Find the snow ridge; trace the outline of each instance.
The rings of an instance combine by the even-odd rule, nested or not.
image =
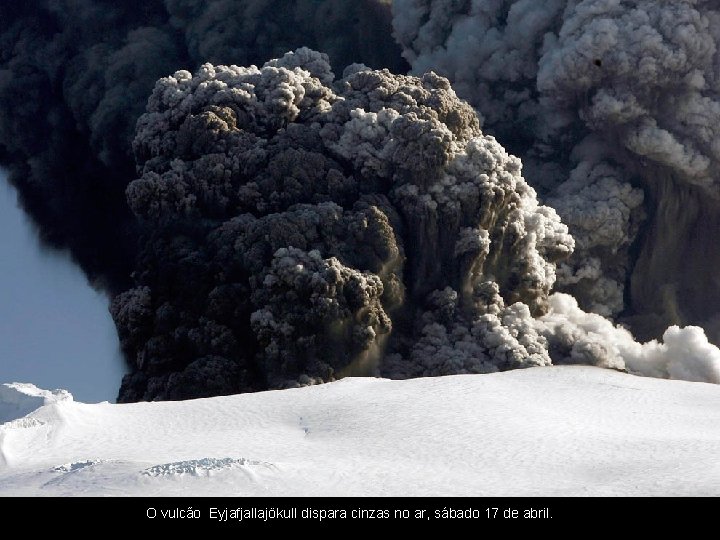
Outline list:
[[[720,440],[720,385],[639,377],[606,369],[581,366],[559,366],[481,375],[464,375],[396,381],[370,378],[351,378],[312,387],[173,402],[148,402],[126,405],[65,401],[44,406],[21,419],[0,425],[3,460],[0,464],[0,496],[76,495],[259,496],[267,495],[328,496],[456,495],[461,496],[584,496],[689,495],[720,496],[720,464],[716,458]]]

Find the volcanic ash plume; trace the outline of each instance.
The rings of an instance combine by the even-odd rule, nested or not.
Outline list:
[[[489,371],[550,363],[543,337],[531,326],[532,317],[545,313],[557,262],[569,256],[574,242],[552,209],[538,205],[534,191],[522,180],[520,160],[507,154],[493,138],[482,135],[474,111],[456,97],[446,80],[431,73],[420,78],[401,76],[355,64],[336,82],[325,55],[301,48],[259,68],[204,65],[193,75],[183,70],[159,81],[138,124],[134,147],[141,176],[127,187],[128,203],[144,228],[144,244],[135,276],[138,286],[116,298],[112,308],[126,352],[135,360],[135,373],[124,380],[121,400],[177,398],[329,381],[341,375],[378,373],[400,376]]]
[[[417,74],[431,68],[450,79],[459,95],[470,101],[484,117],[484,127],[524,160],[526,176],[547,203],[556,208],[578,242],[575,255],[558,269],[558,287],[575,295],[583,307],[604,315],[625,314],[640,337],[659,336],[668,324],[704,323],[716,343],[720,337],[716,306],[720,298],[720,282],[714,274],[720,255],[714,241],[720,229],[720,54],[720,9],[714,0],[550,0],[475,0],[469,3],[446,0],[396,0],[393,4],[395,35]]]
[[[372,66],[408,70],[391,36],[390,5],[385,0],[36,0],[29,2],[0,1],[0,162],[11,169],[11,180],[19,190],[24,208],[37,223],[43,240],[57,247],[67,247],[93,282],[113,293],[128,287],[138,238],[125,198],[125,188],[135,175],[131,146],[135,124],[157,79],[182,66],[195,68],[205,61],[242,64],[261,63],[302,45],[325,49],[336,66],[362,62]]]
[[[395,378],[486,372],[559,363],[580,363],[630,370],[637,373],[718,382],[720,352],[707,343],[700,328],[690,337],[697,365],[678,369],[672,344],[640,346],[631,335],[600,316],[581,311],[571,297],[549,295],[556,276],[556,264],[569,257],[575,243],[553,209],[538,204],[535,192],[522,178],[520,160],[508,154],[493,137],[482,134],[475,111],[456,97],[447,80],[430,72],[419,79],[353,65],[336,81],[326,56],[303,47],[259,68],[204,64],[194,75],[184,70],[159,80],[139,121],[134,146],[140,176],[127,189],[128,202],[143,228],[143,246],[135,274],[136,286],[116,298],[112,309],[125,351],[134,361],[134,373],[124,379],[120,400],[174,399],[326,382],[343,376],[378,374]],[[686,328],[673,343],[685,343]],[[705,362],[702,351],[718,352]]]
[[[720,18],[707,1],[396,1],[393,5],[395,34],[419,77],[390,74],[407,71],[398,46],[392,41],[390,2],[386,0],[44,0],[0,3],[0,160],[10,165],[25,208],[36,219],[44,239],[68,247],[91,279],[114,295],[112,313],[133,372],[122,382],[120,400],[174,399],[319,383],[348,375],[380,374],[391,377],[473,373],[561,363],[587,363],[654,376],[718,382],[720,355],[700,328],[669,328],[663,342],[635,343],[628,332],[602,317],[584,312],[571,297],[549,293],[557,281],[584,309],[615,317],[631,306],[633,329],[658,337],[668,323],[702,322],[710,329],[720,285],[707,269],[715,266],[714,231],[720,231],[717,211],[718,83],[716,47]],[[301,45],[322,48],[330,57],[304,48],[267,62]],[[445,74],[476,110],[457,98]],[[521,156],[531,188],[521,174]],[[350,65],[336,78],[332,69]]]

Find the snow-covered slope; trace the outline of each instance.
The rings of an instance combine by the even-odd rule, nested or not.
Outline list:
[[[31,384],[25,383],[0,384],[0,423],[24,417],[35,410],[45,405],[51,404],[59,401],[72,400],[72,395],[68,392],[64,390],[59,390],[51,391],[40,389]]]
[[[720,385],[642,378],[591,367],[554,367],[489,374],[395,381],[357,378],[307,388],[180,402],[142,403],[125,405],[80,403],[67,399],[45,405],[28,416],[0,425],[0,495],[577,495],[720,495]]]

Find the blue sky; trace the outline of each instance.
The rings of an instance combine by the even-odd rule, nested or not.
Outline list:
[[[0,170],[0,382],[30,382],[47,389],[62,388],[69,390],[77,400],[90,402],[115,400],[124,368],[113,323],[107,309],[108,301],[104,295],[93,290],[81,272],[65,254],[41,248],[33,227],[17,206],[16,192],[7,182],[4,172]]]

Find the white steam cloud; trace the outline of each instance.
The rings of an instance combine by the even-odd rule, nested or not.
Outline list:
[[[629,331],[594,313],[586,313],[579,308],[576,299],[567,294],[557,293],[550,296],[550,312],[536,321],[540,333],[547,335],[552,347],[564,348],[568,363],[586,364],[590,363],[610,368],[624,370],[634,374],[643,376],[720,384],[720,349],[709,342],[702,328],[695,326],[682,327],[672,326],[665,330],[662,341],[652,340],[643,344],[637,342]]]

